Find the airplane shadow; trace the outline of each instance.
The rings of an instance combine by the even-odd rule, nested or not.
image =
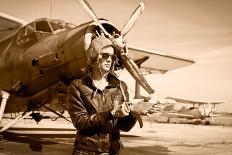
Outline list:
[[[51,145],[57,144],[59,143],[54,140],[54,137],[65,138],[72,137],[73,139],[73,135],[66,135],[62,137],[63,136],[58,137],[60,136],[51,135],[53,136],[47,135],[41,135],[23,134],[18,134],[6,131],[2,133],[3,138],[5,143],[7,143],[9,141],[16,142],[20,143],[29,144],[29,149],[30,147],[31,151],[40,152],[43,150],[43,145]]]
[[[71,153],[72,149],[72,145],[65,146],[65,144],[60,144],[59,141],[60,139],[53,135],[42,135],[22,134],[18,134],[6,131],[2,134],[6,143],[10,142],[14,142],[18,143],[27,144],[29,145],[29,149],[31,150],[33,154],[37,152],[43,154],[44,154],[44,151],[51,151],[50,154],[57,154],[57,152],[60,154],[64,154]],[[150,154],[161,155],[167,155],[171,152],[167,147],[159,145],[155,145],[151,146],[144,146],[130,147],[126,147],[122,150],[120,154],[123,155],[141,155],[145,154],[146,155]],[[134,139],[143,139],[143,137],[132,135],[122,134],[122,138],[125,139],[130,140],[130,141]],[[72,135],[62,135],[59,137],[63,138],[67,138],[71,144],[74,142],[71,142],[70,137],[73,138],[75,137]],[[58,149],[53,150],[55,146],[61,147],[59,151],[56,150]],[[16,145],[8,144],[12,147],[19,146],[17,145]],[[8,145],[6,149],[5,147],[5,151],[9,150],[9,146]],[[12,151],[12,149],[10,149],[13,153],[18,151]],[[4,147],[3,150],[1,151],[4,151]]]

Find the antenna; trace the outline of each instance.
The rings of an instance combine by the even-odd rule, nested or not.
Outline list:
[[[51,4],[50,9],[50,18],[52,18],[53,6],[53,0],[51,0],[51,2],[50,6]]]

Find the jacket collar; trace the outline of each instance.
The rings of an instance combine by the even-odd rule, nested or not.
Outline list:
[[[109,88],[107,89],[111,88],[118,87],[118,86],[120,82],[120,81],[117,76],[113,73],[111,73],[107,75],[107,80],[109,83],[109,85],[105,88]],[[89,87],[95,91],[97,88],[94,84],[92,79],[90,75],[88,76],[83,79],[82,78],[82,83],[87,86]],[[97,91],[101,91],[100,92],[102,91],[98,89]]]

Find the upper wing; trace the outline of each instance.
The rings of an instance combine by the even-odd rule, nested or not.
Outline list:
[[[3,13],[1,11],[0,14],[0,42],[1,42],[14,35],[17,30],[23,26],[27,24],[27,22],[23,20],[16,17],[11,16]]]
[[[135,47],[136,46],[131,46],[129,45],[128,47],[129,51],[129,55],[135,62],[140,67],[141,71],[144,71],[150,73],[157,73],[157,72],[161,73],[165,73],[168,71],[187,66],[194,63],[194,61],[192,60],[182,58],[174,56],[167,55],[164,53],[159,52],[147,49]]]
[[[172,112],[166,114],[168,114],[168,115],[172,116],[176,116],[179,117],[177,116],[181,117],[194,118],[194,115],[188,114],[184,114]]]
[[[171,99],[177,101],[175,102],[190,104],[220,104],[225,102],[206,102],[194,101],[177,98],[171,97],[166,97],[166,99]]]

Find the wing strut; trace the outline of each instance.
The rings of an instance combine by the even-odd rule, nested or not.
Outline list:
[[[0,132],[0,133],[6,130],[14,125],[23,119],[28,116],[32,113],[32,111],[28,112],[30,111],[25,111],[25,112],[17,117],[8,124],[1,129]]]
[[[135,94],[134,99],[141,99],[145,97],[140,94],[140,86],[139,81],[138,83],[135,79]],[[149,59],[148,55],[147,57],[145,57],[136,61],[135,60],[136,65],[140,68],[142,64],[143,63],[147,60]]]
[[[0,93],[2,97],[0,108],[0,124],[2,119],[4,113],[7,101],[9,97],[9,93],[6,92],[1,90]]]
[[[71,121],[65,117],[61,114],[50,108],[44,105],[43,107],[50,111],[59,116],[59,117],[55,119],[58,119],[60,117],[71,123],[73,122]]]

